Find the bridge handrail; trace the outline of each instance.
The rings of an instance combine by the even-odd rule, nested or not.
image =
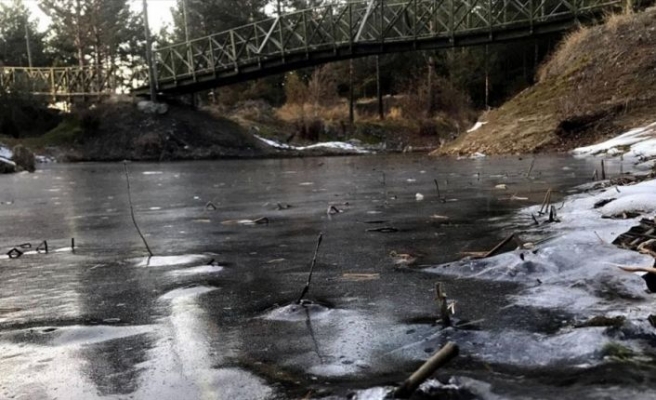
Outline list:
[[[103,95],[115,93],[119,90],[135,89],[145,84],[148,71],[144,68],[129,68],[113,66],[109,68],[98,68],[89,64],[88,66],[28,67],[0,66],[0,86],[5,90],[26,92],[36,95],[44,95],[56,97],[67,96],[78,96]]]

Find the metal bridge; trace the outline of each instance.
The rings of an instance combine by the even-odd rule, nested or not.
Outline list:
[[[357,0],[344,4],[334,4],[300,11],[261,21],[223,32],[158,49],[154,53],[154,71],[156,91],[161,94],[178,94],[191,93],[330,62],[379,54],[485,44],[518,39],[569,29],[582,19],[592,18],[622,4],[623,0]],[[0,68],[0,85],[4,85],[7,77],[21,77],[34,92],[52,95],[107,91],[113,85],[101,84],[107,80],[101,77],[92,69],[15,69]],[[143,68],[133,93],[148,94],[148,79]]]
[[[621,4],[619,0],[360,0],[345,4],[331,5],[300,11],[159,49],[155,53],[156,88],[159,93],[172,94],[190,93],[329,62],[377,54],[483,44],[522,38],[571,28],[578,19],[594,17],[610,7]],[[136,90],[141,93],[147,93],[146,87]]]
[[[0,88],[4,90],[13,90],[39,96],[50,96],[54,101],[61,100],[69,100],[75,97],[105,96],[122,92],[127,92],[144,84],[147,80],[147,71],[144,67],[126,70],[112,69],[100,69],[93,67],[46,67],[42,68],[36,67],[0,67]]]

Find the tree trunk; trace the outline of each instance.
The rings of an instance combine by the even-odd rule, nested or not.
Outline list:
[[[354,90],[354,65],[353,60],[349,60],[349,121],[352,126],[354,123]]]
[[[376,55],[376,70],[377,90],[378,112],[380,121],[385,119],[383,99],[381,83],[380,60],[380,56]]]

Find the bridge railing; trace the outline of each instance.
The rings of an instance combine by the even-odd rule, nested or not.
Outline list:
[[[157,83],[189,79],[196,79],[198,75],[215,74],[221,71],[231,70],[238,72],[241,67],[265,62],[273,58],[283,58],[291,54],[314,52],[364,44],[382,44],[389,42],[414,40],[419,41],[439,37],[450,37],[480,31],[505,29],[517,25],[531,25],[560,18],[571,18],[620,3],[619,0],[374,0],[363,0],[345,4],[331,5],[299,11],[204,37],[158,49],[155,53]]]
[[[0,88],[9,91],[18,91],[38,96],[50,96],[54,98],[105,95],[113,94],[122,91],[128,92],[133,89],[147,84],[147,71],[146,67],[102,69],[91,67],[0,67]]]

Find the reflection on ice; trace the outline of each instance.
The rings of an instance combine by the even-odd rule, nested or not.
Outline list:
[[[171,271],[168,274],[172,276],[179,277],[196,275],[216,273],[222,271],[224,267],[216,265],[205,265],[207,266],[190,267],[188,268]]]
[[[207,262],[207,256],[203,255],[195,255],[190,255],[166,256],[161,256],[145,257],[138,259],[137,266],[144,267],[154,267],[177,266],[183,265],[196,264],[204,262]]]
[[[212,291],[218,289],[213,287],[201,286],[192,286],[194,287],[183,288],[179,288],[171,291],[167,293],[160,297],[161,300],[176,300],[190,298],[204,294]]]
[[[160,337],[150,353],[149,361],[143,364],[145,369],[136,398],[155,398],[159,400],[196,399],[210,398],[221,400],[246,399],[263,400],[271,397],[273,391],[263,380],[246,371],[232,367],[224,367],[227,359],[231,355],[225,335],[214,322],[198,304],[198,297],[210,292],[216,288],[200,286],[174,290],[159,298],[163,300],[170,300],[170,315],[162,319],[158,331]],[[219,348],[214,348],[213,343],[219,343]]]

